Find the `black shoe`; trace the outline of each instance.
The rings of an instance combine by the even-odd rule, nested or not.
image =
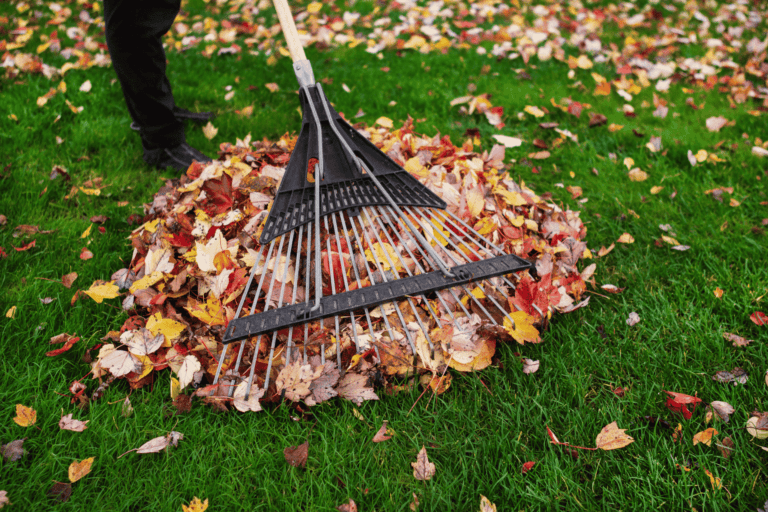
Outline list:
[[[210,162],[212,159],[201,152],[190,146],[186,142],[171,148],[144,149],[144,161],[158,169],[163,169],[171,167],[179,171],[186,171],[191,164],[195,161],[202,163]]]
[[[208,121],[214,117],[214,112],[201,112],[197,113],[177,106],[173,108],[173,113],[178,121],[191,120],[201,122]],[[130,128],[135,131],[140,131],[140,126],[135,122],[131,122]]]

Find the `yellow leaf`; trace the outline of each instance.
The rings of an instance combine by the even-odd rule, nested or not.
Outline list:
[[[694,445],[701,443],[708,445],[706,446],[711,446],[712,437],[718,434],[718,431],[713,428],[707,428],[707,429],[698,433],[694,435],[693,440]]]
[[[612,133],[620,130],[625,126],[612,123],[608,126],[609,133],[610,132]]]
[[[737,200],[733,198],[731,198],[729,202],[730,206],[733,207],[738,207],[740,204],[741,203]]]
[[[25,406],[21,404],[16,404],[16,417],[13,418],[14,422],[23,427],[27,427],[36,424],[36,411],[33,409]]]
[[[179,380],[174,377],[171,377],[170,382],[170,395],[174,402],[179,395],[181,390],[181,386]]]
[[[616,242],[628,244],[634,243],[635,239],[634,240],[633,236],[628,233],[623,233]]]
[[[165,338],[164,347],[170,347],[173,341],[181,335],[185,331],[186,327],[185,325],[175,320],[168,318],[162,318],[161,313],[158,312],[150,317],[147,321],[146,327],[155,337],[159,334],[163,334]]]
[[[425,179],[429,177],[429,170],[419,162],[419,157],[413,157],[407,161],[404,168],[411,174],[420,179]]]
[[[610,82],[602,82],[597,85],[594,92],[594,96],[606,96],[610,95],[611,90],[611,86]],[[611,125],[614,126],[616,125]]]
[[[80,238],[83,239],[90,235],[91,230],[92,228],[92,224],[82,233]]]
[[[218,131],[218,130],[209,120],[208,122],[202,129],[204,135],[208,140],[212,140],[216,135]]]
[[[576,62],[578,67],[581,69],[590,69],[593,67],[593,63],[590,60],[586,55],[582,54],[578,58]]]
[[[80,461],[76,461],[72,462],[68,469],[68,476],[71,482],[73,483],[90,473],[92,465],[96,457],[91,457]]]
[[[616,422],[612,422],[612,423],[604,427],[601,431],[596,440],[596,444],[597,448],[608,451],[622,448],[635,441],[632,437],[625,434],[626,429],[619,429]]]
[[[524,344],[526,341],[534,343],[538,343],[541,341],[538,330],[533,325],[535,318],[524,311],[517,311],[504,318],[504,329],[520,344]]]
[[[705,469],[705,472],[710,479],[713,490],[720,489],[722,488],[721,478],[715,478],[709,470]]]
[[[129,292],[133,294],[140,290],[146,289],[160,281],[164,278],[164,274],[160,271],[155,271],[150,274],[145,276],[138,280],[133,283],[129,289]]]
[[[91,298],[96,302],[101,304],[104,299],[111,299],[119,296],[119,289],[117,285],[110,281],[111,282],[100,284],[95,284],[98,282],[94,282],[90,288],[83,292]]]
[[[82,192],[87,195],[92,195],[99,196],[101,192],[101,190],[97,188],[90,188],[78,187],[78,189]]]
[[[526,219],[521,215],[519,215],[514,218],[510,219],[510,223],[515,227],[520,227],[524,224]]]
[[[157,229],[159,223],[161,219],[155,219],[155,220],[145,223],[142,227],[144,230],[150,233],[154,233]]]
[[[716,298],[718,298],[718,299],[722,297],[724,292],[723,291],[721,288],[717,287],[713,292]]]
[[[531,105],[524,107],[524,111],[530,115],[531,115],[538,118],[542,117],[545,115],[543,111],[539,108],[536,106],[529,106]]]
[[[481,191],[480,187],[475,187],[467,192],[467,204],[469,212],[472,217],[477,217],[480,215],[484,208],[485,203],[484,196]]]
[[[381,243],[374,243],[372,247],[375,253],[375,259],[374,254],[370,249],[365,250],[366,259],[370,262],[375,263],[377,258],[383,270],[391,270],[391,265],[387,259],[387,255],[394,265],[396,270],[404,270],[404,269],[399,259],[396,250],[389,244],[385,242]]]
[[[15,318],[16,310],[17,312],[17,308],[16,306],[12,306],[6,313],[6,318],[10,318],[11,319]]]
[[[595,82],[599,84],[604,83],[607,81],[606,78],[599,74],[594,72],[592,72],[591,75],[595,81]]]
[[[497,506],[491,502],[486,496],[480,495],[481,500],[480,503],[480,512],[497,512]]]
[[[512,206],[526,206],[529,202],[519,193],[514,191],[510,191],[505,189],[501,187],[497,187],[494,191],[495,194],[501,195],[506,203]]]
[[[634,165],[634,160],[630,157],[626,157],[623,162],[625,166],[629,169]]]
[[[391,119],[382,116],[376,120],[375,124],[377,124],[385,128],[390,129],[393,127],[393,122]]]
[[[311,2],[307,7],[307,12],[311,13],[312,14],[319,12],[321,9],[323,4],[320,2]]]
[[[226,312],[219,300],[215,297],[213,293],[209,293],[206,304],[195,301],[192,297],[188,298],[188,305],[184,308],[192,315],[209,325],[226,325]]]
[[[672,245],[676,246],[681,245],[675,238],[664,235],[661,236],[661,237],[663,241],[671,245]]]
[[[706,150],[702,149],[697,152],[695,156],[696,160],[700,163],[706,161],[708,154]]]
[[[659,193],[663,190],[664,187],[658,186],[653,186],[650,191],[652,195],[655,195]]]
[[[474,229],[481,235],[487,235],[494,231],[497,226],[495,221],[491,217],[487,217],[481,219],[476,225],[475,223]]]

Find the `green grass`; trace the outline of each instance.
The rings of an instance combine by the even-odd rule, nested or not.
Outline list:
[[[19,122],[0,117],[0,168],[10,164],[10,177],[0,180],[0,213],[9,219],[0,229],[0,243],[10,257],[0,260],[0,313],[17,306],[15,319],[0,318],[0,444],[26,436],[27,456],[15,463],[0,461],[0,490],[6,490],[15,510],[51,509],[55,502],[45,494],[55,481],[66,482],[69,463],[95,456],[93,472],[74,485],[70,502],[54,505],[61,510],[178,511],[195,496],[210,499],[210,510],[331,510],[351,497],[362,510],[408,510],[415,492],[421,510],[477,510],[481,493],[503,510],[753,510],[768,498],[766,454],[743,428],[752,410],[768,410],[766,327],[756,327],[747,318],[768,301],[767,242],[760,222],[768,216],[765,162],[749,154],[755,138],[768,139],[765,117],[748,115],[749,103],[730,109],[724,94],[699,90],[685,95],[677,85],[666,96],[675,106],[663,121],[637,106],[653,94],[645,89],[635,101],[638,117],[624,118],[617,95],[599,99],[573,85],[577,80],[591,85],[590,71],[578,70],[572,81],[564,64],[553,61],[526,68],[531,80],[519,79],[520,61],[498,61],[469,51],[451,50],[447,55],[383,52],[381,60],[361,49],[309,50],[316,76],[334,80],[323,87],[336,108],[351,118],[362,107],[368,124],[385,115],[398,123],[412,115],[421,134],[447,134],[459,145],[467,129],[479,128],[483,149],[491,149],[495,132],[524,138],[526,145],[507,151],[511,175],[565,206],[581,210],[593,253],[628,231],[637,240],[597,260],[596,281],[627,288],[614,296],[593,288],[589,307],[553,319],[541,345],[498,347],[499,364],[478,374],[455,374],[451,390],[435,398],[427,394],[409,411],[421,392],[417,389],[360,406],[365,422],[355,417],[353,404],[337,400],[312,408],[302,422],[287,404],[256,414],[218,414],[196,401],[189,415],[169,416],[169,371],[161,372],[153,386],[131,393],[126,382],[117,382],[84,413],[65,398],[69,384],[89,372],[80,356],[126,318],[117,299],[100,305],[86,298],[69,305],[75,291],[124,267],[131,257],[129,220],[173,173],[146,168],[111,68],[67,73],[68,92],[39,109],[35,103],[54,83],[39,75],[0,81],[2,101]],[[286,58],[268,68],[264,54],[205,58],[191,51],[169,54],[169,74],[179,105],[216,111],[217,138],[208,142],[197,125],[188,125],[188,142],[213,156],[219,143],[245,137],[276,139],[300,126],[295,79]],[[729,424],[716,424],[719,440],[730,435],[736,446],[732,458],[724,459],[714,446],[692,445],[693,434],[706,428],[701,410],[686,422],[666,410],[664,389],[730,402],[737,409]],[[601,428],[614,420],[636,440],[617,452],[581,451],[577,460],[549,442],[545,424],[563,441],[591,447]],[[482,116],[463,117],[448,102],[467,93],[470,82],[505,110],[503,130],[493,129]],[[552,108],[550,98],[568,97],[587,103],[624,129],[588,128],[588,110],[579,119]],[[578,136],[578,145],[567,140],[545,160],[527,162],[534,137],[551,143],[558,134],[538,127],[538,121],[555,121]],[[166,454],[117,456],[173,429],[186,437]],[[423,444],[438,470],[430,482],[415,481],[410,464]],[[83,338],[68,354],[47,359],[48,339],[65,331]],[[310,447],[307,469],[292,468],[283,461],[283,448],[307,441]],[[35,236],[37,247],[27,252],[13,251],[31,239],[12,237],[15,225],[33,224],[54,233]],[[71,187],[98,176],[108,184],[100,196],[65,198]],[[746,369],[750,381],[742,387],[715,383],[712,374],[736,366]],[[686,151],[712,150],[721,139],[727,141],[716,153],[728,162],[690,166]],[[12,422],[17,402],[37,409],[37,427],[22,428]],[[58,419],[69,412],[91,423],[83,434],[59,430]],[[651,175],[647,182],[631,182],[621,161],[628,156]],[[671,432],[642,419],[647,415],[682,424],[682,442],[673,442]],[[687,253],[656,246],[667,222]],[[737,123],[714,134],[705,130],[704,119],[721,114]],[[92,215],[107,215],[106,231],[81,239]],[[547,107],[551,113],[540,120],[516,117],[527,104]],[[542,362],[536,375],[523,375],[516,352]],[[370,441],[384,419],[397,434],[384,444]],[[738,350],[721,338],[726,330],[756,341]],[[80,275],[71,291],[49,281],[73,270]],[[73,183],[48,179],[53,164],[67,167]],[[721,204],[703,192],[718,186],[735,187]],[[651,135],[661,135],[665,154],[652,154],[644,147]],[[582,187],[588,202],[579,205],[559,184]],[[135,412],[128,418],[121,416],[121,403],[129,393]],[[64,105],[64,96],[85,110],[75,117]],[[713,490],[704,468],[720,479],[725,489]],[[684,104],[689,95],[706,107],[695,112]],[[249,104],[255,107],[251,119],[233,113]],[[632,310],[643,320],[632,328],[624,322]],[[96,257],[84,262],[78,256],[86,245]],[[77,90],[87,78],[94,86],[88,95]],[[520,474],[525,461],[538,462],[528,474]],[[228,84],[237,92],[231,101],[223,100]],[[265,82],[277,82],[281,90],[270,94]],[[611,392],[618,385],[628,390],[623,399]],[[652,185],[665,186],[657,196],[649,193]],[[712,294],[717,286],[726,292],[720,300]],[[731,208],[730,196],[742,203]]]

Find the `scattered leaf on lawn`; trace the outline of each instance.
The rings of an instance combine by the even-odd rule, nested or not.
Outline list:
[[[91,457],[80,461],[73,461],[70,465],[68,469],[68,476],[71,483],[75,483],[83,477],[90,473],[92,465],[96,457]]]
[[[209,503],[207,498],[205,501],[201,501],[198,497],[193,497],[193,499],[188,506],[182,504],[182,512],[204,512],[207,510]]]
[[[764,414],[761,416],[753,416],[748,419],[746,426],[747,432],[752,436],[758,439],[764,439],[768,438],[768,415]]]
[[[631,327],[632,326],[636,325],[640,320],[640,319],[639,315],[635,312],[631,312],[628,317],[626,321],[627,325]]]
[[[169,446],[177,446],[179,440],[183,440],[183,434],[172,430],[168,435],[155,438],[145,443],[135,450],[140,454],[158,453]]]
[[[7,505],[11,505],[12,504],[9,499],[7,495],[7,491],[2,490],[1,492],[0,490],[0,508],[2,508]]]
[[[513,148],[521,146],[523,140],[518,138],[502,135],[491,135],[495,140],[504,146],[508,148]]]
[[[691,419],[693,411],[695,411],[697,404],[702,401],[700,398],[680,393],[672,392],[664,390],[671,397],[667,399],[666,404],[665,404],[670,411],[681,413],[686,420]],[[686,406],[690,404],[693,404],[690,411]]]
[[[415,479],[422,481],[429,480],[434,476],[436,469],[433,463],[429,462],[425,446],[419,451],[416,462],[410,463],[414,470],[413,473]]]
[[[214,127],[214,126],[209,120],[208,122],[202,129],[204,135],[208,140],[212,140],[216,135],[218,131],[218,128]]]
[[[531,374],[536,372],[539,368],[540,364],[540,360],[533,360],[525,358],[523,360],[523,372],[526,374]]]
[[[730,415],[735,412],[735,408],[726,402],[720,401],[712,401],[710,405],[715,414],[726,423],[728,423]]]
[[[625,232],[621,235],[617,241],[619,243],[630,244],[634,243],[635,239],[634,238],[631,234]]]
[[[705,123],[708,131],[713,132],[718,132],[724,126],[728,123],[728,120],[722,116],[718,116],[716,117],[711,117],[707,118]]]
[[[729,437],[725,437],[721,443],[716,443],[716,446],[724,458],[728,459],[732,455],[734,446],[734,441]]]
[[[382,442],[391,439],[392,436],[386,435],[387,431],[387,421],[385,420],[379,430],[375,435],[373,439],[374,443]]]
[[[480,495],[480,512],[497,512],[497,508],[495,504],[490,501],[486,496]]]
[[[16,440],[4,445],[0,445],[0,453],[5,461],[13,462],[20,459],[26,452],[23,447],[23,444],[26,438]]]
[[[308,456],[308,441],[298,446],[289,446],[284,449],[284,456],[287,463],[295,467],[306,467]]]
[[[78,432],[83,432],[87,428],[87,424],[89,420],[84,421],[78,420],[72,418],[72,413],[60,418],[59,426],[61,429],[73,431]]]
[[[17,306],[11,306],[13,307],[9,308],[5,315],[6,318],[10,318],[11,319],[15,318],[15,315],[17,310]]]
[[[72,490],[71,483],[56,482],[47,492],[48,496],[52,497],[61,502],[67,502],[71,496]]]
[[[604,427],[601,431],[596,440],[596,447],[605,450],[612,450],[622,448],[628,445],[634,441],[633,438],[625,433],[626,429],[619,429],[616,422],[612,422],[612,423]]]
[[[749,340],[745,338],[732,333],[724,332],[723,336],[727,341],[731,341],[734,347],[742,347],[747,346],[755,340]]]
[[[713,292],[715,297],[719,299],[720,298],[722,297],[724,292],[723,291],[721,288],[717,287]],[[676,243],[675,245],[677,245]]]
[[[36,422],[36,411],[33,409],[25,406],[21,404],[16,404],[16,415],[13,419],[17,424],[23,427],[33,426]]]
[[[340,505],[336,507],[339,512],[358,512],[358,508],[355,502],[350,498],[348,502]]]
[[[760,311],[756,311],[750,316],[750,320],[754,323],[759,326],[768,325],[768,315]]]
[[[368,377],[364,375],[351,373],[348,373],[340,380],[336,390],[339,396],[351,401],[359,406],[366,400],[378,400],[379,398],[374,391],[372,387],[367,386]]]
[[[634,182],[641,182],[647,180],[649,176],[646,172],[638,168],[632,168],[628,173],[630,180]]]
[[[538,343],[541,341],[538,330],[534,326],[535,318],[524,311],[517,311],[504,317],[504,327],[508,334],[514,338],[520,344],[524,344],[525,342]]]
[[[90,259],[94,256],[92,252],[87,249],[88,248],[83,247],[81,251],[80,258],[80,259],[85,261]]]
[[[527,461],[529,462],[525,462],[522,466],[522,474],[525,474],[533,468],[536,463],[535,461]]]
[[[119,296],[119,287],[112,282],[103,283],[105,282],[95,281],[89,289],[83,292],[94,300],[95,302],[100,303],[105,299],[111,299]]]
[[[700,443],[706,444],[707,446],[711,446],[712,438],[713,436],[718,434],[717,430],[713,428],[708,428],[703,431],[699,432],[693,436],[693,445]]]
[[[710,471],[706,469],[704,469],[705,472],[709,478],[713,489],[714,490],[723,488],[722,487],[721,479],[719,478],[714,477]]]

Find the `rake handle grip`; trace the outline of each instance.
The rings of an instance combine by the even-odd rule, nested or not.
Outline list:
[[[288,48],[291,57],[293,62],[301,61],[306,59],[305,53],[300,41],[298,33],[293,16],[290,10],[287,0],[273,0],[273,4],[276,10],[279,20]]]

